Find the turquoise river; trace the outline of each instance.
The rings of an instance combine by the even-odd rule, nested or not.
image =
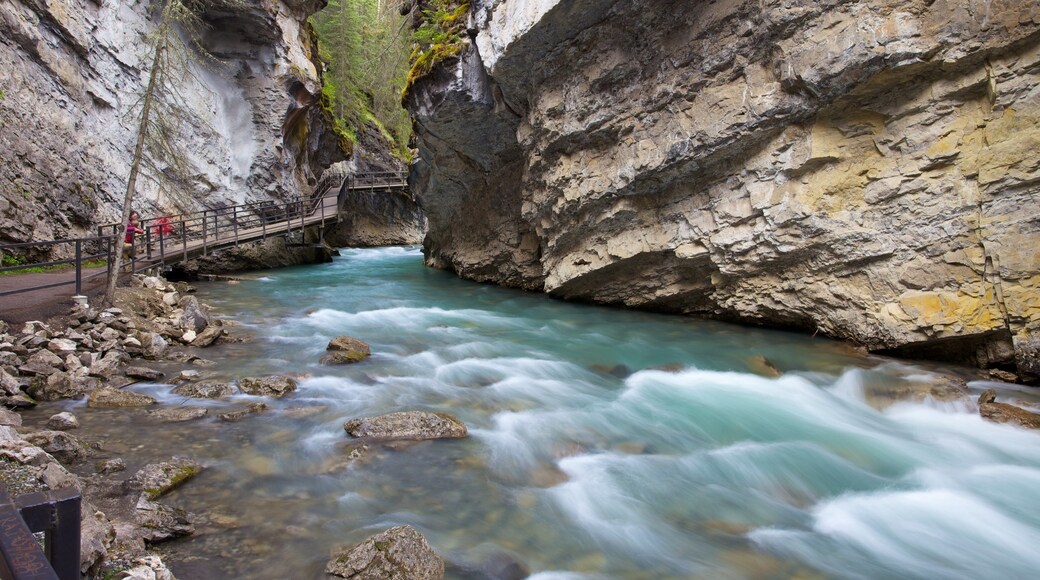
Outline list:
[[[275,372],[300,377],[298,392],[237,423],[220,422],[215,415],[256,399],[244,396],[200,403],[214,407],[208,418],[184,424],[159,424],[142,412],[89,410],[80,403],[49,404],[39,416],[67,407],[81,417],[83,435],[135,468],[158,457],[187,456],[206,464],[205,471],[164,500],[196,514],[196,535],[159,548],[178,578],[321,578],[331,550],[403,523],[416,527],[446,561],[449,579],[510,578],[509,571],[525,568],[537,579],[622,579],[861,578],[982,579],[1034,578],[1040,568],[1040,434],[981,420],[972,400],[988,383],[968,382],[972,395],[959,401],[892,400],[942,383],[954,369],[865,356],[826,339],[705,321],[562,302],[544,296],[472,283],[424,267],[417,248],[346,250],[331,264],[259,272],[239,283],[202,283],[198,294],[218,315],[242,323],[232,330],[246,342],[219,345],[200,353],[218,364],[199,369],[220,381]],[[354,417],[417,409],[452,413],[469,425],[469,438],[372,449],[363,460],[351,461],[343,422]],[[331,367],[318,364],[329,338],[351,335],[371,343],[373,357],[356,365]],[[170,405],[185,404],[167,384],[131,386]],[[1036,399],[1025,387],[998,392],[1000,399]]]

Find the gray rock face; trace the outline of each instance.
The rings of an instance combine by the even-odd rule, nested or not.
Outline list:
[[[446,438],[465,438],[468,434],[466,426],[456,418],[444,413],[434,413],[422,411],[406,411],[378,416],[353,419],[344,424],[345,431],[351,436],[372,441],[411,440],[420,440]]]
[[[0,103],[0,126],[21,128],[0,134],[0,240],[20,242],[95,235],[94,225],[118,220],[137,124],[127,116],[147,82],[152,55],[140,41],[156,30],[150,2],[26,2],[14,1],[0,7],[0,79],[5,94]],[[190,188],[174,187],[161,192],[153,180],[143,179],[134,205],[144,216],[305,194],[325,167],[345,157],[318,102],[321,86],[312,35],[305,20],[325,3],[276,0],[269,2],[244,2],[229,8],[208,7],[201,15],[207,26],[200,43],[215,56],[206,67],[194,65],[194,74],[174,74],[189,117],[196,121],[182,126],[184,160],[194,178]]]
[[[326,567],[326,573],[336,576],[360,580],[438,580],[444,577],[444,562],[429,545],[421,534],[409,526],[398,526],[371,537],[354,547],[336,554]]]
[[[427,225],[425,215],[409,194],[398,192],[351,190],[340,198],[340,221],[325,234],[325,239],[332,245],[338,247],[357,247],[420,244],[424,238]]]
[[[234,388],[228,383],[209,381],[203,381],[199,382],[182,385],[174,389],[172,393],[182,396],[196,398],[208,398],[212,399],[228,397],[234,394]]]
[[[244,393],[252,395],[267,396],[278,398],[284,397],[297,390],[297,382],[291,378],[283,376],[271,375],[272,376],[254,377],[244,377],[239,379],[238,384],[238,388]]]
[[[1040,160],[1028,154],[1039,133],[1040,104],[1033,95],[1040,58],[1040,7],[1035,3],[1001,3],[998,18],[976,11],[972,0],[753,3],[734,0],[677,5],[667,2],[475,0],[469,27],[477,32],[471,47],[414,85],[407,104],[416,117],[420,157],[409,179],[430,223],[424,249],[428,265],[452,270],[467,278],[543,291],[566,298],[804,329],[858,342],[873,350],[944,357],[985,365],[1015,362],[1019,371],[1040,374],[1040,265],[1034,260],[1040,236]]]

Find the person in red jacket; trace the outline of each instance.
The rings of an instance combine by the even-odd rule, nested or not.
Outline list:
[[[143,231],[140,226],[139,215],[136,211],[131,211],[126,229],[123,248],[123,255],[128,261],[129,269],[132,270],[132,262],[136,257],[136,250],[134,242],[135,237],[141,235]]]

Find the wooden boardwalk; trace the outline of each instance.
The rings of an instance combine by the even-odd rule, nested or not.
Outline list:
[[[137,258],[133,261],[133,271],[138,272],[154,268],[162,268],[230,247],[274,237],[303,237],[302,231],[316,226],[320,232],[339,221],[340,205],[345,193],[351,191],[382,191],[407,190],[405,173],[389,173],[347,175],[334,182],[321,184],[313,197],[281,203],[246,204],[168,217],[164,226],[159,217],[141,220],[146,235],[138,238]],[[43,319],[66,312],[76,291],[77,269],[0,276],[0,320],[17,323],[33,319]],[[103,291],[108,274],[107,266],[92,268],[79,268],[80,288],[84,295],[96,295]],[[99,235],[111,235],[115,224],[99,227]],[[160,230],[167,228],[173,233],[160,235]],[[71,240],[45,243],[51,244],[76,242]],[[15,244],[6,247],[29,246],[33,244]],[[96,245],[101,237],[91,240]]]

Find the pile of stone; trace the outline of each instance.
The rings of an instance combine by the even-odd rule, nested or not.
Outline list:
[[[128,366],[133,360],[188,359],[173,346],[209,347],[227,334],[221,322],[210,317],[186,284],[172,284],[160,278],[137,276],[130,287],[117,290],[116,307],[102,309],[87,305],[75,306],[66,319],[53,322],[29,321],[16,330],[0,320],[0,478],[15,495],[48,489],[75,488],[83,496],[82,515],[81,569],[90,576],[102,576],[118,569],[127,578],[174,578],[158,557],[148,552],[149,544],[193,533],[192,515],[158,502],[160,496],[195,475],[202,467],[190,461],[178,458],[146,466],[127,480],[119,475],[126,465],[118,459],[98,463],[92,475],[76,476],[65,467],[82,466],[92,454],[92,448],[68,432],[79,427],[77,417],[67,412],[55,414],[41,431],[24,428],[18,410],[34,407],[38,402],[87,397],[89,407],[120,407],[153,405],[154,398],[122,389],[137,380],[155,381],[164,377],[162,372],[139,366]],[[254,390],[272,389],[281,394],[286,386],[263,383]]]

